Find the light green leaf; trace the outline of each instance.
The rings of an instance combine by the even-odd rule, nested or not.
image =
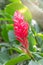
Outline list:
[[[14,42],[14,31],[13,30],[9,30],[8,34],[9,40],[9,42]]]
[[[20,2],[20,0],[8,0],[11,2]]]
[[[2,63],[2,64],[9,60],[10,58],[10,57],[7,51],[2,52],[1,50],[0,55],[0,63]]]
[[[43,59],[42,59],[38,61],[40,65],[43,65]]]
[[[19,56],[10,60],[3,65],[14,65],[25,60],[30,59],[28,55],[26,54],[20,54]]]
[[[28,65],[39,65],[37,61],[33,61],[31,60]]]
[[[9,18],[13,20],[13,18],[14,12],[18,10],[19,11],[23,14],[25,19],[29,22],[32,20],[32,17],[30,12],[26,6],[24,6],[21,2],[17,3],[19,2],[16,2],[12,3],[6,6],[5,11],[5,13],[8,13],[6,14],[7,18]],[[7,16],[10,15],[10,17]],[[16,6],[16,7],[15,8],[15,6]],[[11,12],[10,13],[10,11],[11,11]],[[10,21],[9,20],[9,22],[10,22]],[[12,23],[13,23],[13,22],[12,21]]]
[[[34,47],[35,45],[36,47],[36,41],[34,35],[30,29],[29,32],[29,39],[28,37],[29,41],[29,49],[32,51],[36,51]]]
[[[34,34],[36,34],[40,32],[40,28],[35,20],[32,20],[31,25],[31,29]]]

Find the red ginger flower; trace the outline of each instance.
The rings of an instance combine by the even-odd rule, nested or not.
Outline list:
[[[23,15],[21,15],[21,13],[17,11],[16,11],[14,15],[13,22],[14,20],[14,32],[15,30],[14,34],[15,34],[18,41],[21,42],[22,46],[26,48],[28,48],[28,42],[27,38],[28,34],[29,25],[24,19]]]

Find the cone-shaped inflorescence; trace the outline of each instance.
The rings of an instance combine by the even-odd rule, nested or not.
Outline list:
[[[29,26],[28,22],[24,20],[24,16],[19,12],[17,10],[14,14],[13,20],[14,22],[14,33],[16,37],[16,38],[22,45],[24,47],[27,49],[29,45],[28,44],[28,39],[27,38],[28,34]]]

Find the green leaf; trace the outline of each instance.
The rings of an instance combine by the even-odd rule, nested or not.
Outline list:
[[[31,29],[34,34],[36,34],[40,32],[40,29],[36,21],[34,20],[32,20],[31,25]]]
[[[39,33],[35,34],[35,35],[37,43],[37,46],[43,48],[43,34],[42,33]]]
[[[41,59],[42,59],[42,56],[39,56],[41,55],[36,52],[32,52],[32,53],[34,56],[36,60]],[[39,53],[40,53],[40,52],[39,51]]]
[[[6,24],[6,27],[8,31],[11,30],[13,30],[13,24]]]
[[[0,10],[0,15],[3,15],[3,10]]]
[[[38,36],[42,38],[43,41],[43,34],[42,33],[38,33],[34,36]]]
[[[33,47],[36,46],[36,41],[34,35],[30,29],[29,34],[29,39],[28,37],[29,41],[29,48],[31,51],[35,51],[37,50]]]
[[[43,65],[43,59],[42,59],[38,61],[40,65]]]
[[[0,43],[0,47],[9,47],[11,46],[7,43]]]
[[[14,47],[12,43],[12,47],[10,44],[6,43],[0,43],[0,47],[8,47],[6,48],[14,50],[19,53],[23,53],[22,49],[19,48],[17,44],[14,43]]]
[[[6,24],[3,24],[2,27],[2,32],[1,30],[2,37],[5,42],[8,42],[9,41],[8,36],[8,32],[6,26]]]
[[[11,21],[11,19],[6,18],[2,18],[1,16],[0,21]]]
[[[20,0],[8,0],[11,2],[20,2]]]
[[[30,59],[28,55],[26,54],[20,54],[19,56],[10,60],[3,65],[14,65],[25,60]]]
[[[13,20],[13,16],[15,11],[17,11],[17,10],[20,11],[24,15],[24,17],[29,23],[32,20],[32,17],[30,12],[26,6],[24,6],[21,2],[14,2],[14,3],[12,3],[6,6],[6,8],[5,8],[5,13],[8,13],[6,14],[7,18],[10,18],[11,20]],[[10,23],[12,23],[9,21]],[[8,15],[10,15],[8,16]],[[16,7],[15,7],[16,6]],[[11,11],[11,12],[10,12]],[[10,16],[10,17],[9,17]],[[13,22],[12,22],[13,23]]]
[[[14,42],[15,38],[14,37],[14,31],[13,30],[9,30],[8,34],[9,40],[9,42]]]
[[[32,61],[32,59],[29,63],[29,65],[39,65],[37,61]]]
[[[2,38],[3,38],[5,42],[9,42],[9,35],[8,34],[9,30],[13,30],[13,24],[3,24],[2,26],[2,30],[1,35],[2,33]],[[14,39],[14,34],[13,37]],[[12,32],[12,34],[13,34],[13,33]]]
[[[10,58],[10,57],[7,51],[2,52],[1,50],[0,55],[0,63],[2,63],[2,64],[9,60]]]

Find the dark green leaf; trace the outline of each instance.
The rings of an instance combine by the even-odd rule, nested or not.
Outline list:
[[[9,41],[8,36],[8,32],[6,26],[6,24],[3,24],[2,27],[2,32],[1,32],[3,40],[6,42],[8,42]]]

